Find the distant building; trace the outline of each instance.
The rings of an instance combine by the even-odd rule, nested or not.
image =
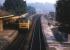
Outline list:
[[[49,12],[50,18],[52,18],[52,20],[55,20],[55,12]]]
[[[49,13],[53,18],[55,16],[55,12],[49,12]]]

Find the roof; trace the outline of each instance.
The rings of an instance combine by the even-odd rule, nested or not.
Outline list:
[[[0,10],[0,17],[5,16],[11,15],[10,14],[10,13],[4,10]]]

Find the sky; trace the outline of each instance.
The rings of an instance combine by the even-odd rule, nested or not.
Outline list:
[[[28,3],[36,3],[34,2],[44,3],[48,2],[49,3],[55,4],[57,0],[24,0]],[[6,0],[0,0],[0,4],[1,4]]]
[[[28,4],[29,3],[33,3],[37,2],[44,3],[48,2],[49,3],[55,4],[57,0],[26,0]]]
[[[0,4],[1,4],[6,0],[0,0]]]

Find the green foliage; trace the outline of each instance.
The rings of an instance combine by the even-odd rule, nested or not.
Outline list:
[[[66,24],[70,24],[69,19],[70,21],[70,0],[59,0],[57,3],[56,9],[56,13],[57,17],[56,19],[60,22]]]
[[[70,32],[70,0],[60,0],[57,2],[56,9],[56,20],[61,23],[61,25],[63,29],[61,29],[67,32]]]
[[[26,13],[26,2],[22,0],[5,0],[4,6],[5,10],[6,10],[16,15],[20,15],[24,13]]]
[[[35,8],[31,6],[27,6],[27,12],[30,14],[35,14],[36,13],[36,9]]]

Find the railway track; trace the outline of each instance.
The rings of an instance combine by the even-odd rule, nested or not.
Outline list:
[[[26,38],[27,38],[27,32],[25,31],[25,32],[23,31],[23,32],[18,34],[17,38],[11,43],[11,45],[8,46],[5,50],[24,50],[24,47],[26,42]],[[25,34],[26,33],[26,34]]]
[[[25,48],[27,49],[24,48],[27,42],[26,42],[28,37],[26,37],[28,36],[24,34],[24,33],[28,34],[29,32],[24,31],[26,32],[22,31],[24,32],[18,34],[17,39],[11,44],[13,45],[11,45],[5,49],[8,50],[46,50],[45,42],[43,41],[45,41],[43,35],[41,25],[41,20],[40,19],[41,15],[38,15],[33,18],[35,23],[36,24],[32,23],[34,24],[33,29],[32,31],[31,29],[32,33],[31,32],[32,35],[29,42],[28,47]]]
[[[40,17],[42,16],[38,16],[36,19],[34,28],[32,32],[32,36],[29,46],[28,50],[46,50],[46,48],[43,35],[41,26],[41,22]]]

